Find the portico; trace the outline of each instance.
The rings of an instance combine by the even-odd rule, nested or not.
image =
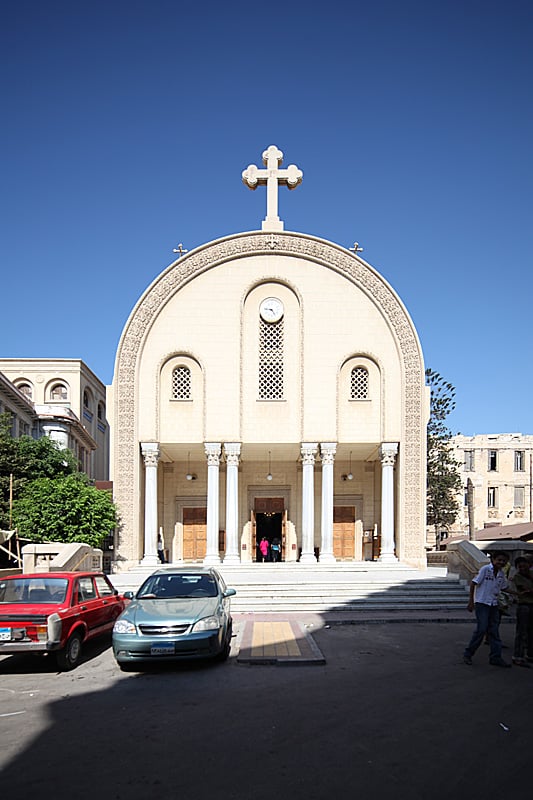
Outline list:
[[[422,354],[414,326],[397,295],[387,282],[353,250],[307,235],[284,231],[277,207],[278,185],[298,186],[304,174],[294,165],[281,170],[283,154],[273,145],[263,153],[265,171],[249,165],[242,177],[247,186],[267,186],[267,212],[260,231],[237,234],[185,252],[152,283],[133,310],[120,340],[111,395],[114,425],[113,480],[123,528],[117,541],[118,567],[157,563],[156,535],[160,529],[171,561],[237,564],[255,560],[258,535],[282,539],[283,560],[311,564],[371,558],[386,562],[402,561],[417,566],[425,565],[425,427],[429,410]]]

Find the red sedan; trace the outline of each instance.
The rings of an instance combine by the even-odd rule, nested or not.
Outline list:
[[[32,653],[54,653],[60,670],[71,670],[78,664],[81,654],[82,643],[102,634],[111,632],[115,621],[124,609],[124,600],[104,574],[91,572],[60,572],[14,575],[0,579],[0,655]]]

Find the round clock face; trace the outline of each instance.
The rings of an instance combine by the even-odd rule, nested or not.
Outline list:
[[[270,297],[263,300],[260,305],[260,313],[262,318],[265,322],[274,323],[279,321],[283,317],[284,311],[283,303],[277,298]]]

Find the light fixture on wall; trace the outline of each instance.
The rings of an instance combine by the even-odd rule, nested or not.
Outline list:
[[[271,451],[269,451],[269,466],[268,473],[265,480],[272,481],[273,477],[271,473]]]
[[[346,477],[348,481],[349,480],[353,480],[352,468],[351,463],[352,465],[352,451],[350,451],[349,467],[349,471]]]
[[[187,469],[186,480],[191,481],[195,480],[197,479],[197,475],[195,473],[191,473],[190,468],[190,451],[188,454],[188,465]]]

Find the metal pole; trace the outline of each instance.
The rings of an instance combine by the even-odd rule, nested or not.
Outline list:
[[[13,494],[13,475],[14,474],[10,473],[9,496],[9,529],[12,530],[12,516]]]

